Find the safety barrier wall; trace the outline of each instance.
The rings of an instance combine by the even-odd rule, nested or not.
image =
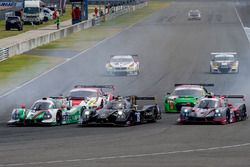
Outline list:
[[[23,41],[19,43],[13,44],[14,45],[8,47],[9,53],[9,57],[16,55],[21,54],[37,47],[48,43],[52,41],[60,39],[65,37],[75,32],[81,31],[81,30],[89,28],[95,25],[95,22],[100,22],[100,20],[101,19],[106,20],[110,20],[116,17],[143,7],[148,4],[147,3],[147,2],[144,3],[126,7],[112,14],[108,15],[105,16],[105,18],[98,18],[99,20],[94,20],[96,21],[90,20],[89,20],[72,25],[53,32],[25,41]]]
[[[8,48],[0,48],[0,61],[2,61],[8,58],[9,56],[9,52]]]

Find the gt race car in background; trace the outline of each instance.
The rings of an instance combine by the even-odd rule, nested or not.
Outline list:
[[[213,52],[215,53],[211,53],[212,56],[212,60],[210,62],[210,73],[238,73],[239,71],[239,62],[236,58],[237,53],[235,52]]]
[[[109,61],[106,65],[106,69],[108,74],[113,75],[138,75],[139,73],[139,66],[138,55],[114,55],[112,56],[111,56]]]
[[[193,84],[188,83],[184,84],[175,84],[175,88],[173,92],[171,93],[167,93],[167,94],[164,98],[164,104],[165,112],[180,112],[182,107],[185,106],[194,106],[199,98],[204,97],[208,95],[212,95],[214,93],[208,92],[208,90],[204,87],[210,87],[215,85],[213,84]]]
[[[77,106],[71,107],[68,106],[69,102],[66,97],[50,97],[48,98],[43,98],[34,102],[34,103],[29,110],[25,106],[21,106],[21,108],[17,108],[13,110],[11,115],[11,119],[12,120],[8,121],[8,125],[36,125],[34,124],[41,125],[57,125],[79,123],[80,113],[82,112],[82,108],[81,106]]]
[[[236,103],[232,104],[229,100],[230,99],[243,99],[244,101],[244,96],[240,95],[223,95],[219,96],[211,96],[205,97],[199,100],[199,102],[193,107],[182,107],[180,114],[180,118],[176,121],[183,124],[185,123],[189,123],[200,122],[204,123],[206,122],[210,123],[223,124],[227,124],[245,120],[247,119],[247,114],[246,105],[243,103]]]
[[[70,91],[68,99],[70,100],[70,105],[73,106],[78,105],[83,106],[83,107],[88,109],[91,108],[95,108],[99,109],[103,107],[103,105],[112,100],[113,98],[114,85],[77,85]]]
[[[193,10],[189,10],[188,15],[188,20],[201,20],[201,13],[199,9],[195,9]]]
[[[126,126],[144,123],[151,122],[155,122],[159,119],[161,119],[161,112],[159,107],[156,103],[152,104],[143,105],[140,109],[138,108],[137,101],[140,100],[140,101],[144,100],[148,101],[149,100],[155,100],[155,97],[144,97],[131,96],[127,97],[117,97],[113,100],[107,103],[102,109],[98,110],[84,110],[81,115],[80,124],[80,125],[85,126],[89,124],[106,124],[119,125]]]

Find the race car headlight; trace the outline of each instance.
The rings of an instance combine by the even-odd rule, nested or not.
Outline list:
[[[118,115],[121,115],[119,116],[123,115],[123,111],[121,110],[119,110],[118,113]]]
[[[237,67],[237,63],[232,63],[232,68],[236,69]]]
[[[169,99],[168,98],[167,103],[173,103],[175,102],[171,99]]]
[[[51,113],[49,112],[45,112],[44,117],[43,115],[43,119],[51,119],[52,117]]]
[[[219,64],[215,62],[216,63],[211,64],[213,65],[213,68],[218,68]]]
[[[112,66],[109,62],[107,65],[106,63],[106,68],[112,68]]]
[[[11,117],[12,120],[17,120],[19,117],[18,111],[17,110],[13,110]]]
[[[134,64],[132,64],[128,66],[129,69],[133,69],[134,68]]]
[[[214,116],[217,117],[221,117],[222,115],[220,111],[221,110],[216,109],[215,112]]]
[[[86,115],[90,115],[90,111],[85,111],[84,114]]]
[[[187,113],[188,111],[187,107],[185,110],[184,108],[184,112]]]

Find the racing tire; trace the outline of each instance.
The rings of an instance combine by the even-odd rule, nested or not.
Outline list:
[[[241,121],[245,121],[247,118],[247,113],[245,105],[242,110],[242,111],[241,115],[242,113],[241,117]]]
[[[11,29],[10,28],[6,26],[5,30],[7,31]]]
[[[140,73],[138,69],[135,74],[135,75],[139,75]]]
[[[123,125],[124,127],[128,127],[133,125],[133,118],[131,114],[130,114],[127,119],[124,123]]]
[[[79,124],[82,128],[83,127],[87,126],[88,123],[86,122],[82,122]],[[85,108],[83,107],[82,106],[82,110],[80,116],[82,120],[83,116]]]
[[[157,116],[158,118],[156,111],[155,111],[152,119],[149,121],[148,122],[152,123],[156,123],[157,121]]]
[[[56,117],[56,125],[58,126],[62,125],[62,114],[59,110],[59,112],[57,112]]]
[[[229,109],[228,111],[227,109],[226,114],[226,124],[230,124],[231,122],[231,117],[232,117]]]

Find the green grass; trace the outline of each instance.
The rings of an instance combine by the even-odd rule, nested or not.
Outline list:
[[[0,86],[6,85],[6,81],[7,82],[9,87],[11,83],[12,83],[16,84],[21,83],[26,80],[29,80],[46,70],[52,67],[61,62],[62,62],[62,58],[48,57],[44,56],[24,55],[19,55],[10,58],[4,61],[0,62],[0,77],[1,83],[0,81]]]
[[[38,29],[46,26],[55,24],[54,21],[55,20],[50,20],[47,22],[42,23],[44,24],[38,25],[26,25],[26,23],[23,27],[23,31],[19,31],[16,29],[11,29],[10,31],[6,31],[5,28],[5,22],[4,20],[0,20],[0,39],[2,39],[8,37],[17,35],[28,31]],[[72,8],[71,10],[71,5],[67,5],[66,9],[66,13],[64,14],[60,17],[62,22],[63,21],[70,20],[71,18],[71,14]],[[89,9],[89,12],[93,12],[93,9]]]
[[[141,9],[139,9],[131,13],[121,16],[109,21],[103,22],[100,26],[96,26],[86,30],[71,34],[71,35],[65,38],[58,40],[54,41],[50,43],[39,47],[39,49],[64,49],[83,50],[94,45],[95,43],[104,39],[116,33],[121,31],[126,27],[131,25],[143,19],[151,14],[156,11],[166,8],[168,5],[167,1],[159,0],[152,0],[154,1],[149,1],[148,6],[145,7]]]

